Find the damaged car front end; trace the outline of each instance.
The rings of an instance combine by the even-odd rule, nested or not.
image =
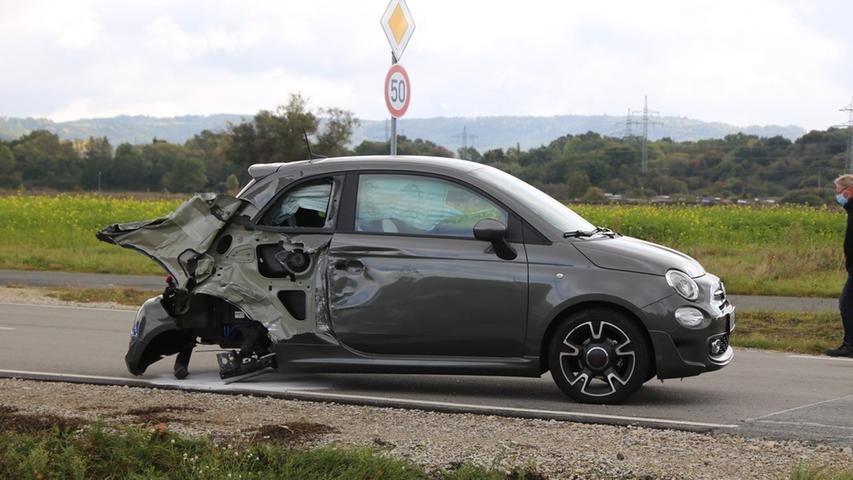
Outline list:
[[[125,360],[130,373],[141,376],[152,363],[176,353],[175,374],[179,379],[186,376],[192,350],[197,343],[214,344],[231,350],[218,354],[221,378],[229,378],[277,365],[269,347],[275,342],[286,340],[298,334],[323,329],[318,324],[317,292],[323,296],[323,275],[315,275],[330,237],[321,225],[316,233],[284,236],[274,227],[260,230],[250,222],[250,216],[258,212],[251,202],[226,195],[200,194],[192,198],[166,217],[148,221],[111,225],[96,234],[100,240],[144,253],[162,266],[169,273],[163,294],[144,302],[137,314]]]

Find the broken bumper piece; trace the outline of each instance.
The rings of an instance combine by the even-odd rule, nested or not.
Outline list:
[[[195,338],[190,332],[178,329],[175,319],[168,314],[161,302],[163,296],[157,296],[146,301],[138,311],[132,330],[128,351],[125,357],[125,361],[129,372],[134,375],[142,375],[148,367],[165,356],[171,355],[187,349],[195,344]]]
[[[253,373],[269,368],[276,368],[275,354],[270,354],[259,357],[242,357],[235,351],[230,351],[217,354],[217,359],[219,366],[221,380]]]

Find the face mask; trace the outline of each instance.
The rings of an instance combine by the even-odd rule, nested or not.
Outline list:
[[[842,193],[840,193],[836,195],[836,199],[838,203],[842,206],[844,206],[847,204],[848,200]]]

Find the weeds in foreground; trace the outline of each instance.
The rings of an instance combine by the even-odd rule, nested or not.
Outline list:
[[[452,469],[428,472],[412,462],[398,459],[364,448],[325,447],[312,449],[296,448],[275,442],[241,445],[217,445],[208,440],[182,437],[163,428],[144,429],[130,428],[117,432],[97,424],[76,429],[59,429],[23,432],[0,429],[0,478],[31,479],[81,479],[88,478],[111,479],[137,478],[154,479],[249,479],[296,478],[301,480],[324,479],[436,479],[457,480],[480,479],[539,479],[545,478],[531,471],[506,472],[465,464]]]
[[[821,468],[803,464],[799,464],[792,473],[790,477],[791,480],[853,480],[853,468],[841,469],[833,469]]]

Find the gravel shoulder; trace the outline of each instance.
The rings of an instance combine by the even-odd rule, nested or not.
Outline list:
[[[0,303],[12,303],[42,305],[51,305],[96,308],[105,308],[123,310],[136,310],[136,307],[132,307],[111,302],[71,302],[48,296],[49,290],[44,288],[16,286],[14,287],[4,286],[0,286]]]
[[[407,458],[429,469],[448,468],[463,461],[501,468],[535,465],[536,470],[550,478],[676,478],[712,479],[725,478],[787,478],[799,463],[834,468],[849,466],[853,461],[851,450],[791,441],[780,442],[718,434],[714,435],[676,431],[476,415],[442,413],[239,396],[111,386],[101,386],[4,379],[0,381],[0,405],[17,409],[18,414],[49,415],[73,419],[99,420],[109,425],[164,426],[181,434],[210,437],[221,443],[253,440],[283,441],[303,446],[336,445],[368,446],[398,457]]]

